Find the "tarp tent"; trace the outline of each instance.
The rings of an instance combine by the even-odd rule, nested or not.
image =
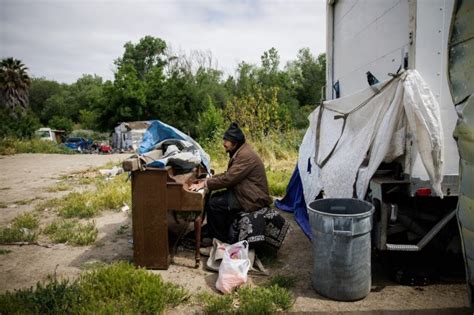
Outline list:
[[[324,197],[337,198],[364,198],[370,180],[382,162],[390,162],[404,155],[405,172],[410,173],[417,155],[420,156],[436,195],[442,196],[441,186],[443,162],[443,139],[439,106],[434,95],[416,70],[407,70],[387,81],[371,86],[360,92],[343,98],[327,101],[309,115],[310,125],[300,146],[298,164],[287,189],[287,196],[276,204],[278,208],[287,211],[294,211],[296,219],[307,236],[311,238],[306,208],[306,204],[313,200],[324,190]],[[411,154],[404,154],[409,149]]]
[[[138,154],[143,154],[148,152],[152,150],[161,142],[165,140],[172,139],[183,140],[188,142],[197,150],[200,157],[203,165],[209,174],[211,170],[210,165],[210,158],[209,156],[196,141],[176,128],[162,122],[158,120],[153,120],[147,122],[149,126],[145,133],[144,132],[143,140],[140,144],[138,150]]]

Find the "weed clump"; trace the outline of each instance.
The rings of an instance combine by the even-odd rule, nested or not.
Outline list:
[[[72,189],[71,185],[70,185],[66,183],[62,182],[53,186],[47,187],[45,190],[48,192],[53,192],[64,191],[71,190]]]
[[[97,269],[89,273],[85,273],[72,283],[66,280],[49,279],[46,284],[38,283],[35,289],[26,289],[13,292],[6,292],[0,296],[0,309],[7,314],[162,314],[167,306],[175,306],[186,301],[189,296],[186,290],[179,286],[164,282],[160,276],[152,274],[143,269],[136,269],[128,263],[122,262]]]
[[[37,235],[36,231],[39,225],[39,221],[37,217],[30,213],[26,213],[19,215],[11,222],[9,226],[0,228],[0,243],[26,242],[32,242],[36,241],[38,235]]]
[[[95,190],[79,192],[71,192],[62,199],[54,199],[41,204],[36,208],[39,210],[50,207],[56,209],[59,215],[65,218],[90,218],[95,216],[104,210],[118,210],[125,204],[131,204],[131,190],[130,183],[126,181],[127,174],[122,174],[110,180],[101,179],[95,179]]]
[[[113,313],[152,314],[158,314],[162,313],[167,305],[176,306],[186,301],[189,297],[187,291],[178,285],[164,282],[161,277],[150,273],[143,269],[136,269],[128,263],[122,262],[104,268],[100,268],[84,275],[79,280],[84,291],[88,293],[92,302],[92,309],[107,310]]]
[[[54,243],[67,243],[76,246],[83,246],[91,244],[95,241],[98,234],[98,231],[96,227],[94,222],[88,222],[83,224],[76,220],[70,220],[60,219],[53,222],[46,227],[43,232],[51,238]]]
[[[199,295],[198,297],[199,301],[203,302],[206,314],[221,315],[229,314],[233,314],[234,308],[234,297],[231,295],[217,295],[211,294],[206,292]]]
[[[21,153],[46,153],[67,154],[71,154],[75,153],[75,152],[62,145],[59,145],[50,141],[44,141],[40,139],[33,138],[31,139],[3,138],[5,139],[0,139],[0,155],[11,155]]]
[[[294,304],[294,297],[290,291],[275,284],[267,287],[257,287],[253,288],[246,286],[239,289],[231,295],[218,296],[204,293],[200,295],[202,301],[204,301],[204,309],[207,314],[227,314],[231,315],[270,314],[274,314],[282,310],[287,310]]]

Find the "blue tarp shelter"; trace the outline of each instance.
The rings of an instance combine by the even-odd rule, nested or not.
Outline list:
[[[138,154],[143,154],[150,151],[154,149],[157,144],[165,140],[170,139],[176,139],[183,140],[189,142],[195,146],[199,151],[203,166],[205,167],[208,173],[210,173],[210,160],[208,156],[198,143],[189,136],[185,134],[179,130],[158,120],[152,120],[154,121],[149,121],[150,125],[146,131],[144,135],[143,140],[138,149]]]
[[[304,197],[303,190],[302,182],[299,173],[298,167],[296,166],[288,185],[286,190],[286,194],[284,198],[280,200],[276,200],[275,204],[278,209],[288,212],[293,212],[296,221],[299,225],[307,237],[311,239],[311,230]]]

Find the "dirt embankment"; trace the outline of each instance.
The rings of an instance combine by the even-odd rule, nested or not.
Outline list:
[[[302,312],[346,312],[383,313],[422,313],[453,314],[466,313],[469,306],[467,289],[464,283],[443,283],[422,287],[413,287],[401,286],[387,279],[383,272],[374,271],[373,278],[374,289],[365,300],[354,302],[338,302],[327,299],[316,294],[311,285],[310,277],[313,263],[311,243],[303,234],[290,214],[283,214],[291,223],[291,228],[278,256],[278,262],[270,268],[271,275],[279,274],[292,275],[297,278],[297,285],[293,291],[296,301],[291,311]],[[10,246],[0,245],[0,249],[7,249],[12,252],[0,255],[0,292],[32,286],[54,273],[59,277],[75,277],[90,265],[100,261],[108,263],[119,260],[132,260],[133,254],[131,239],[130,216],[123,212],[106,212],[95,218],[96,225],[99,230],[98,239],[94,245],[82,247],[74,247],[62,244],[45,247],[32,245],[26,246]],[[122,160],[129,155],[63,155],[24,154],[14,156],[0,157],[0,200],[7,208],[0,208],[0,225],[5,227],[17,214],[27,211],[33,211],[36,203],[43,199],[53,198],[68,192],[46,192],[45,188],[56,184],[65,175],[92,167],[102,166],[108,162]],[[178,248],[174,261],[168,270],[154,272],[161,275],[165,280],[180,284],[194,293],[204,290],[213,292],[217,274],[206,271],[202,266],[195,270],[193,252]],[[181,313],[196,310],[196,306],[183,305],[172,311]],[[268,278],[260,276],[251,276],[250,281],[254,283],[264,282]]]

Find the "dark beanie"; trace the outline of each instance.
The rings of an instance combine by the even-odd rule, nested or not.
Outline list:
[[[233,122],[225,132],[223,138],[223,139],[236,143],[244,143],[245,141],[245,136],[242,131],[238,126],[236,122]]]

